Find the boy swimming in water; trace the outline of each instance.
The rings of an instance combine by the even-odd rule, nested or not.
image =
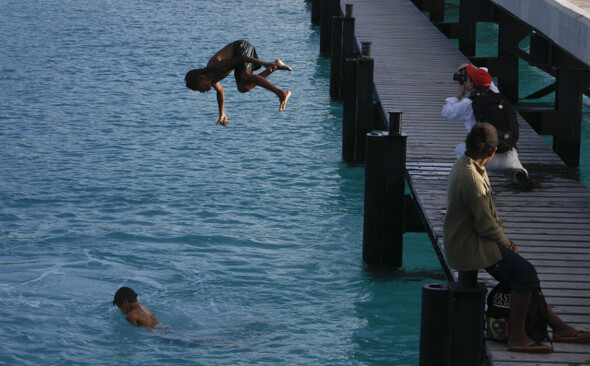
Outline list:
[[[158,325],[158,322],[154,314],[146,307],[137,302],[137,295],[130,287],[121,287],[116,293],[114,297],[113,305],[115,305],[126,315],[126,319],[132,324],[138,326],[143,326],[152,327]]]
[[[227,45],[217,52],[209,61],[205,68],[190,70],[185,77],[186,86],[192,90],[202,92],[206,92],[212,89],[216,89],[219,115],[216,125],[228,126],[229,122],[224,111],[225,103],[224,90],[219,82],[229,75],[233,69],[238,91],[244,94],[258,85],[276,94],[280,102],[279,112],[283,110],[292,92],[280,89],[265,78],[277,70],[283,70],[292,71],[292,68],[283,63],[279,58],[272,63],[260,61],[253,45],[244,40],[238,40]],[[254,74],[253,71],[258,70],[262,66],[266,67],[264,71],[259,74]]]

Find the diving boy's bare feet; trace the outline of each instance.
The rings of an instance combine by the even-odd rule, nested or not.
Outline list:
[[[289,91],[284,91],[284,95],[283,93],[282,97],[279,97],[280,101],[280,104],[279,111],[281,111],[285,109],[288,100],[291,96],[293,94]]]
[[[292,68],[287,65],[280,60],[281,59],[276,59],[274,63],[274,64],[278,70],[283,70],[292,71]]]

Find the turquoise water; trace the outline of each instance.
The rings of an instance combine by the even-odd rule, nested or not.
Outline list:
[[[364,169],[341,162],[341,105],[329,101],[329,61],[319,57],[318,30],[310,25],[309,4],[304,1],[201,1],[12,1],[0,1],[0,233],[0,365],[105,365],[218,364],[417,365],[418,358],[421,284],[444,280],[427,236],[406,234],[404,267],[398,271],[366,269],[361,259]],[[229,128],[216,127],[217,112],[214,93],[198,94],[183,87],[185,71],[203,65],[219,47],[242,37],[256,45],[259,56],[270,62],[279,56],[295,70],[275,72],[269,80],[294,93],[285,111],[278,113],[278,98],[260,87],[247,94],[237,93],[231,76],[222,83],[226,89]],[[163,326],[152,331],[130,326],[112,302],[114,292],[123,284],[137,290],[140,301],[154,312]]]

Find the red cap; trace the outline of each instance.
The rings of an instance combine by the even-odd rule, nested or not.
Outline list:
[[[471,64],[466,67],[466,72],[472,80],[475,87],[479,89],[489,88],[492,82],[492,79],[488,72],[482,69],[477,68]]]

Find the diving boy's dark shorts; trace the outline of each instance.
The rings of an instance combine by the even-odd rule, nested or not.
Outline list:
[[[234,56],[247,56],[258,59],[258,56],[254,47],[252,44],[245,40],[238,40],[233,42],[233,48]],[[236,67],[234,71],[234,76],[236,80],[236,84],[240,82],[240,73],[247,69],[257,70],[261,68],[261,64],[256,64],[249,62],[244,62]]]
[[[540,283],[535,268],[530,262],[508,248],[502,245],[498,245],[502,256],[502,260],[491,266],[484,269],[497,280],[501,282],[505,282],[509,283],[512,289],[517,292],[531,292],[540,288]]]

